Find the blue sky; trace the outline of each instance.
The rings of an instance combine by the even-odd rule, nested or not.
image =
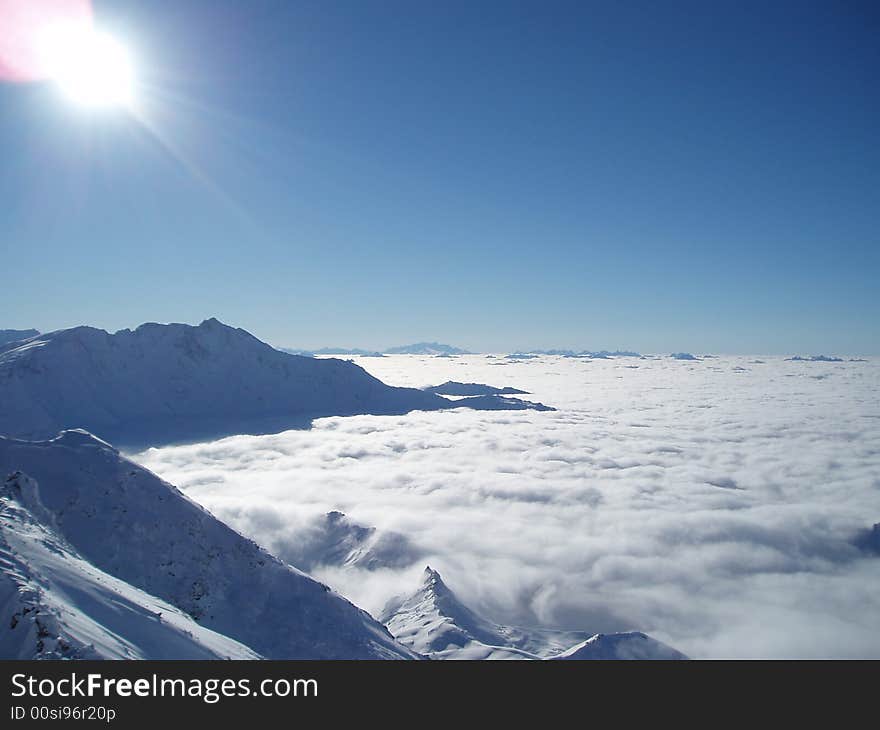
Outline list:
[[[0,327],[52,329],[85,323],[113,330],[149,321],[197,322],[214,315],[278,345],[380,347],[431,338],[478,350],[538,347],[629,348],[647,351],[880,354],[880,93],[880,12],[869,3],[615,2],[355,2],[123,0],[96,3],[99,19],[133,46],[152,132],[123,112],[74,109],[46,85],[0,84],[0,258],[5,273]]]

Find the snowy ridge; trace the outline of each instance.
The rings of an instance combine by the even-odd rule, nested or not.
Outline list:
[[[384,415],[459,407],[463,405],[414,388],[389,387],[352,362],[296,356],[278,351],[244,331],[210,319],[195,327],[182,324],[146,324],[112,334],[90,327],[78,327],[42,335],[0,349],[0,434],[29,439],[49,439],[63,429],[84,428],[120,446],[139,446],[197,440],[244,433],[271,433],[308,425],[314,418],[335,415],[371,414]],[[498,398],[466,405],[481,409],[531,409],[532,404]]]
[[[274,557],[225,525],[152,473],[121,456],[115,449],[83,431],[68,431],[47,442],[26,442],[0,437],[0,475],[22,472],[37,482],[40,488],[25,487],[19,501],[35,505],[38,496],[44,522],[48,518],[81,572],[99,583],[104,572],[135,588],[176,607],[200,625],[228,637],[267,658],[394,659],[417,658],[413,652],[397,643],[382,625],[329,588]],[[80,606],[84,620],[103,625],[107,601],[90,601]],[[36,519],[24,506],[7,513],[6,528],[13,532]],[[39,537],[15,550],[15,555],[33,557]],[[27,582],[31,573],[20,571],[19,588]],[[118,584],[113,590],[121,594],[128,588]],[[44,575],[46,561],[34,573]]]

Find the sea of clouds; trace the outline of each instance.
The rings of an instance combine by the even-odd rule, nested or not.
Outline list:
[[[523,388],[557,412],[473,412],[466,409],[385,417],[363,416],[317,420],[311,429],[266,436],[239,436],[202,444],[151,449],[133,456],[225,521],[281,556],[295,555],[320,514],[339,509],[357,523],[403,535],[415,563],[375,570],[326,566],[313,569],[315,575],[375,614],[390,596],[413,591],[426,562],[440,570],[449,586],[475,610],[498,622],[593,631],[642,630],[694,657],[880,657],[880,556],[855,547],[854,540],[880,518],[880,366],[875,362],[786,362],[782,358],[718,357],[695,362],[660,359],[582,360],[548,356],[519,361],[481,356],[450,358],[397,356],[356,360],[390,385],[422,386],[452,380]]]

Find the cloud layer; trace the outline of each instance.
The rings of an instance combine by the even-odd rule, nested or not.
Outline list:
[[[449,358],[394,356],[359,363],[391,385],[421,386],[452,380],[523,388],[558,412],[416,412],[408,415],[318,419],[311,430],[148,450],[135,457],[239,530],[279,553],[297,541],[300,532],[329,510],[341,510],[358,523],[402,534],[426,556],[408,568],[377,570],[325,567],[314,572],[375,614],[392,594],[411,592],[426,561],[440,569],[452,589],[481,613],[497,621],[590,631],[645,631],[694,657],[880,657],[880,559],[853,545],[854,537],[880,519],[880,368],[874,363],[788,363],[779,358],[721,358],[692,362],[659,359],[576,360],[553,357],[518,362],[476,356]]]

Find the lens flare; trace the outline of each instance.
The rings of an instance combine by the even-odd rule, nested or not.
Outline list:
[[[49,72],[41,39],[48,28],[64,26],[86,29],[93,27],[94,17],[90,0],[0,0],[0,81],[15,82],[29,82],[44,81],[49,78]]]

